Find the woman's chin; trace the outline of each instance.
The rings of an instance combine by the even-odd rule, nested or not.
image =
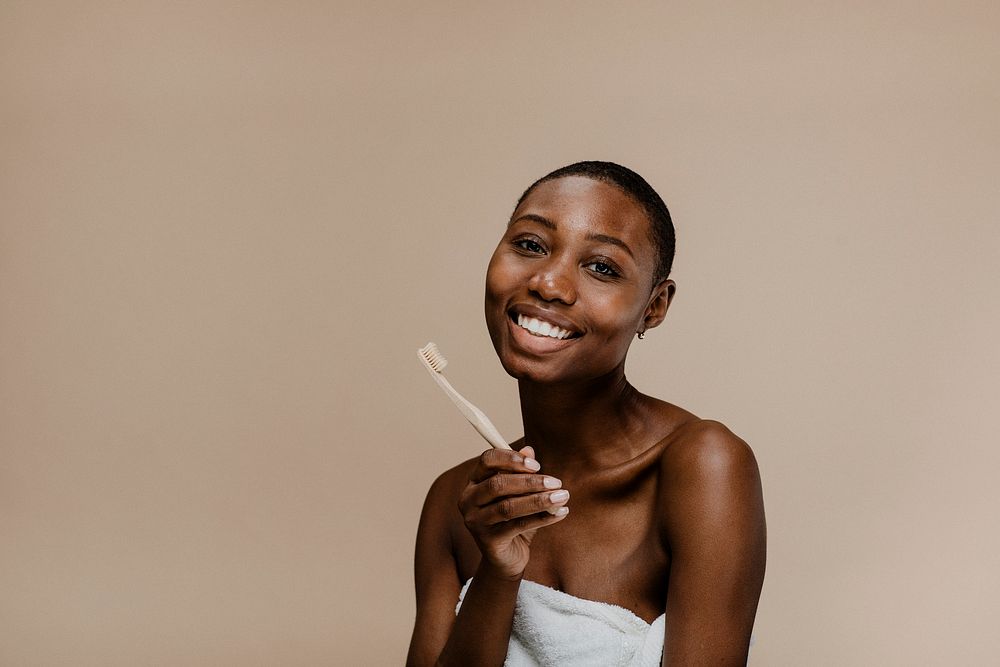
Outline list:
[[[576,379],[563,369],[553,368],[551,364],[537,363],[522,359],[512,360],[501,359],[501,364],[508,375],[520,382],[548,385],[554,385],[572,382]]]

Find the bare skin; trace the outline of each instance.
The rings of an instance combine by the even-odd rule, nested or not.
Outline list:
[[[510,451],[490,450],[441,474],[428,493],[418,531],[415,566],[417,614],[407,665],[501,665],[505,659],[519,582],[525,578],[582,598],[620,605],[648,622],[666,613],[664,665],[744,665],[764,573],[766,534],[759,472],[751,449],[720,423],[703,420],[676,406],[639,393],[624,378],[625,357],[635,334],[662,323],[675,290],[673,280],[654,281],[656,262],[644,209],[615,186],[575,175],[539,184],[519,206],[490,263],[486,284],[486,321],[501,364],[518,382],[525,436]],[[549,322],[574,334],[562,340],[534,335],[517,324],[518,314]],[[462,584],[474,577],[457,617],[454,610]]]

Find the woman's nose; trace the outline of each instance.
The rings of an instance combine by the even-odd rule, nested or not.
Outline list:
[[[528,283],[529,290],[535,293],[542,299],[546,301],[559,301],[567,305],[574,303],[576,299],[576,289],[571,273],[571,267],[566,266],[561,262],[551,262],[539,267],[538,271],[533,274]]]

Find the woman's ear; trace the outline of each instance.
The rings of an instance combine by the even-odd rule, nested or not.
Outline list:
[[[651,329],[662,323],[665,318],[668,309],[676,290],[676,285],[673,280],[667,279],[663,279],[654,286],[649,303],[646,308],[643,321],[643,330]]]

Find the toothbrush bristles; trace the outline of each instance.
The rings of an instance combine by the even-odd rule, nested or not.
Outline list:
[[[435,372],[441,372],[447,364],[447,360],[440,352],[434,342],[430,342],[418,351]]]

